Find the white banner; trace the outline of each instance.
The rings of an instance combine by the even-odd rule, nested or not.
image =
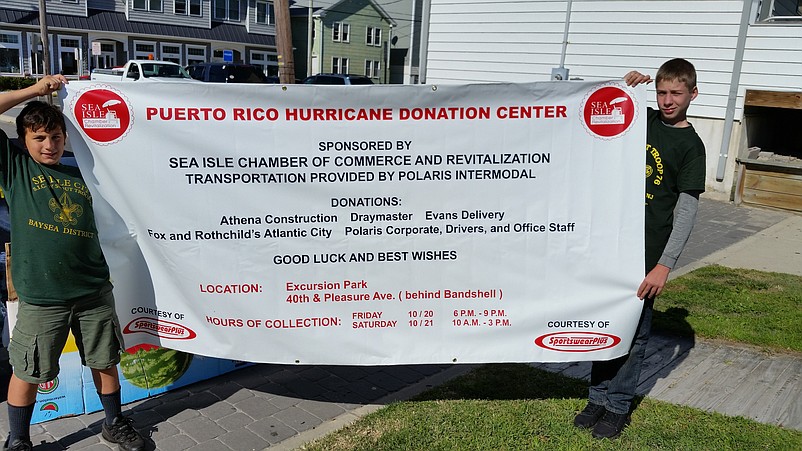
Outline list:
[[[629,89],[620,81],[447,86],[384,86],[356,87],[133,83],[70,82],[64,102],[71,145],[94,196],[101,238],[112,272],[120,319],[128,345],[153,344],[197,354],[256,362],[319,364],[383,364],[598,360],[626,354],[643,303],[634,295],[643,277],[645,88]]]

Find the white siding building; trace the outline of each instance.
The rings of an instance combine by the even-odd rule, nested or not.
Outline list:
[[[699,94],[689,111],[693,123],[706,145],[708,170],[707,183],[708,195],[724,198],[741,195],[744,169],[735,160],[750,161],[747,148],[769,144],[774,152],[789,154],[791,160],[802,161],[802,131],[802,121],[802,2],[795,0],[619,0],[615,1],[597,0],[431,0],[424,3],[421,71],[423,82],[431,84],[483,82],[522,82],[551,80],[554,68],[568,69],[569,77],[587,80],[619,78],[632,69],[653,75],[664,60],[680,56],[689,60],[697,67]],[[770,163],[782,173],[802,174],[802,164]],[[747,90],[760,91],[756,103],[745,102]],[[762,94],[773,94],[778,102],[761,103]],[[774,115],[787,125],[783,129],[766,115]],[[650,84],[649,105],[654,106],[654,87]],[[781,136],[769,142],[767,136]]]

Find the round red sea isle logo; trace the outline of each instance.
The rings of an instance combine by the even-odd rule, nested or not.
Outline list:
[[[636,103],[628,93],[618,86],[608,85],[594,90],[585,98],[582,110],[584,126],[590,133],[602,139],[611,139],[626,133],[637,115]]]
[[[132,121],[132,113],[128,104],[122,94],[108,87],[90,89],[79,94],[74,104],[73,113],[80,127],[92,141],[102,145],[112,144],[118,141],[129,131]]]

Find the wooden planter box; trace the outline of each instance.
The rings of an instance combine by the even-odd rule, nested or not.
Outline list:
[[[784,92],[747,90],[745,98],[745,114],[744,118],[749,146],[757,146],[766,151],[787,155],[779,160],[758,159],[756,154],[742,155],[738,160],[738,171],[736,183],[735,202],[802,212],[802,138],[802,92]]]
[[[741,159],[739,168],[737,188],[735,198],[736,205],[741,203],[771,207],[802,212],[802,168],[782,168],[777,163],[769,164],[764,164],[760,162]]]

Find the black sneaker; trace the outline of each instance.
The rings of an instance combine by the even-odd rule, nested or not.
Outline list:
[[[629,424],[630,420],[629,414],[618,414],[607,411],[606,412],[600,421],[594,426],[592,434],[593,438],[606,438],[613,439],[618,437],[626,426]]]
[[[589,402],[586,406],[574,419],[574,426],[585,429],[593,428],[602,417],[606,411],[604,407],[600,405]]]
[[[33,447],[32,441],[28,440],[17,439],[11,444],[9,444],[10,438],[9,436],[4,444],[3,449],[6,451],[31,451]]]
[[[102,437],[109,442],[118,444],[119,449],[123,451],[145,451],[145,442],[142,436],[132,427],[133,420],[119,414],[114,420],[113,424],[109,426],[103,423],[102,430]]]

